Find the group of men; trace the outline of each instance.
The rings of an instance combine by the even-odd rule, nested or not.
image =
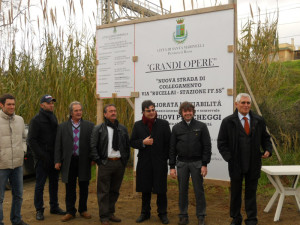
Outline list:
[[[64,216],[60,219],[64,222],[75,218],[77,210],[75,206],[76,200],[76,184],[78,179],[79,191],[79,201],[78,212],[83,218],[90,219],[91,217],[87,210],[88,187],[91,176],[91,165],[98,164],[97,193],[101,225],[108,225],[112,222],[121,222],[121,219],[115,216],[115,205],[117,201],[127,162],[130,157],[130,146],[138,150],[138,159],[136,171],[136,192],[142,192],[142,200],[141,213],[135,223],[140,223],[151,218],[151,193],[157,194],[157,212],[162,224],[168,224],[169,220],[167,216],[167,185],[168,163],[169,159],[170,173],[171,177],[178,179],[179,193],[179,225],[189,224],[188,207],[188,195],[189,179],[191,175],[196,199],[196,214],[199,225],[205,225],[206,205],[203,183],[203,179],[207,174],[207,166],[210,162],[211,156],[211,141],[209,132],[206,124],[194,119],[195,111],[194,105],[188,102],[184,102],[180,105],[179,112],[183,120],[175,125],[171,130],[168,121],[159,119],[153,102],[149,100],[142,102],[142,120],[135,122],[130,139],[126,126],[120,125],[117,119],[117,108],[113,103],[104,107],[104,122],[96,126],[91,122],[82,119],[83,108],[80,102],[72,102],[69,107],[69,120],[58,125],[57,119],[53,112],[55,100],[51,95],[44,95],[40,101],[40,111],[30,122],[27,142],[34,156],[36,175],[36,182],[34,200],[37,220],[44,220],[44,206],[43,195],[46,179],[49,178],[50,213]],[[257,225],[256,192],[260,175],[261,159],[271,156],[272,147],[263,118],[251,112],[251,99],[248,94],[242,93],[237,96],[235,101],[236,111],[222,121],[218,138],[218,150],[228,165],[231,187],[230,215],[232,219],[231,225],[242,225],[241,206],[242,184],[245,177],[245,207],[247,215],[246,225]],[[23,189],[23,174],[22,169],[24,150],[22,142],[26,137],[24,122],[22,117],[15,115],[15,98],[9,94],[4,94],[0,99],[0,163],[0,225],[3,225],[3,204],[5,185],[8,179],[11,183],[13,196],[11,214],[11,221],[13,225],[27,225],[21,218],[22,193]],[[57,194],[59,171],[66,188],[66,212],[59,207]]]

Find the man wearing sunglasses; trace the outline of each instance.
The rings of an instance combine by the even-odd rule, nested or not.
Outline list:
[[[171,134],[169,124],[166,120],[158,119],[155,109],[155,105],[151,100],[147,100],[142,103],[142,114],[143,112],[142,120],[136,122],[134,125],[130,141],[131,147],[139,150],[138,155],[138,161],[136,171],[136,192],[142,192],[142,205],[141,214],[135,222],[140,223],[150,218],[150,213],[151,209],[150,205],[151,199],[151,192],[157,194],[157,210],[159,218],[164,225],[169,223],[167,216],[167,198],[166,194],[167,190],[167,178],[168,168],[167,164],[170,138]]]
[[[245,223],[247,225],[254,225],[258,224],[257,215],[256,191],[262,163],[260,158],[267,158],[271,156],[272,150],[272,145],[270,139],[270,135],[267,133],[266,126],[264,119],[251,111],[251,97],[245,93],[241,93],[237,95],[235,103],[236,109],[234,113],[223,120],[220,129],[218,137],[218,149],[223,158],[228,164],[231,186],[230,216],[232,217],[231,225],[242,225],[241,205],[242,185],[244,178],[245,180],[245,208],[247,216]],[[263,151],[262,153],[260,147],[262,147]]]

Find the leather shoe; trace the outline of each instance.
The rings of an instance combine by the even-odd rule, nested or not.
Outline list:
[[[115,222],[121,222],[121,219],[115,216],[116,215],[111,215],[109,219],[110,221]]]
[[[101,221],[101,224],[104,225],[109,225],[109,221]]]
[[[186,217],[181,217],[178,224],[181,225],[187,225],[189,223],[189,219]]]
[[[16,224],[12,224],[15,225],[29,225],[22,220],[18,223]]]
[[[242,221],[237,220],[233,219],[230,225],[242,225]]]
[[[137,220],[136,219],[136,223],[141,223],[146,220],[150,219],[150,215],[145,214],[141,214]]]
[[[71,214],[68,213],[61,218],[61,222],[66,222],[70,220],[75,218],[76,217]]]
[[[205,225],[205,219],[203,218],[199,218],[198,221],[198,225]]]
[[[37,211],[36,214],[36,220],[44,220],[44,215],[43,211]]]
[[[62,217],[61,220],[62,222],[66,222],[70,220],[75,218],[76,217],[71,214],[68,213]]]
[[[160,219],[163,224],[169,224],[169,221],[167,215],[162,215],[158,217],[160,218]]]
[[[80,214],[81,216],[82,217],[86,219],[91,219],[91,215],[86,211],[85,211]]]
[[[53,214],[62,215],[66,215],[66,212],[61,209],[60,207],[57,207],[53,209],[50,209],[50,213]]]

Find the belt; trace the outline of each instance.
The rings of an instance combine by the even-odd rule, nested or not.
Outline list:
[[[120,160],[122,158],[115,157],[113,158],[107,158],[108,160],[115,161]]]

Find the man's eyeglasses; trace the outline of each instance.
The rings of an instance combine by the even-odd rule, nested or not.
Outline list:
[[[151,113],[149,112],[154,112],[156,110],[154,109],[147,109],[149,110],[145,109],[146,112]]]

